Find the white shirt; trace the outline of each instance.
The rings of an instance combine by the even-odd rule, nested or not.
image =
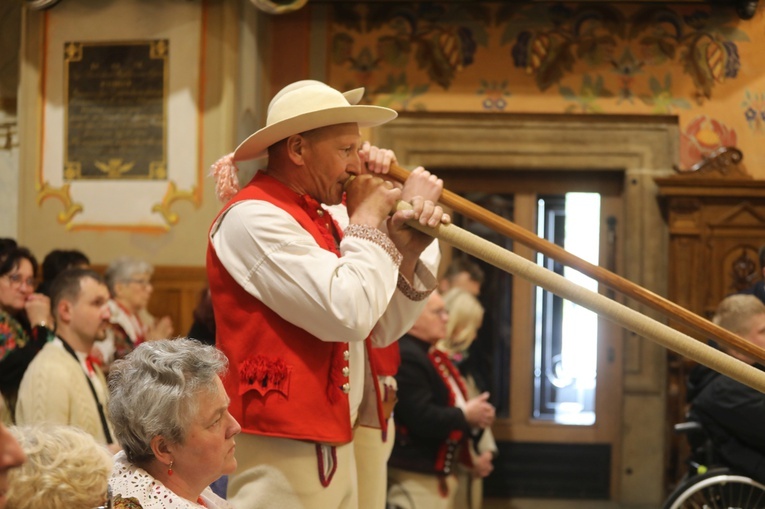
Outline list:
[[[114,497],[133,498],[137,500],[143,509],[234,509],[229,503],[218,496],[208,487],[202,492],[200,498],[203,504],[187,500],[174,493],[161,482],[155,479],[146,471],[130,463],[127,459],[124,451],[119,451],[114,458],[114,465],[109,482]]]
[[[211,244],[221,262],[228,272],[244,289],[287,321],[305,330],[323,341],[349,342],[351,423],[355,421],[363,394],[364,366],[364,339],[371,333],[372,342],[378,346],[388,346],[409,330],[425,305],[425,300],[413,301],[397,290],[398,268],[390,254],[381,246],[367,239],[345,235],[339,246],[340,257],[318,246],[314,238],[289,213],[270,203],[258,200],[247,200],[235,204],[222,215],[211,230]],[[437,242],[433,242],[422,255],[420,268],[412,286],[419,291],[435,287],[435,274],[440,257]],[[345,206],[322,207],[329,212],[343,231],[349,222]]]

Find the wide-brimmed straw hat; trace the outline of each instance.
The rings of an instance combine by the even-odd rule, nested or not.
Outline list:
[[[233,161],[241,161],[264,157],[269,146],[290,136],[321,127],[345,123],[355,123],[362,127],[369,127],[380,125],[396,118],[397,114],[393,109],[377,106],[351,104],[348,98],[338,91],[320,82],[298,86],[288,84],[289,91],[280,91],[269,106],[266,125],[242,142],[233,153]]]
[[[329,86],[318,80],[307,79],[291,83],[280,90],[271,100],[268,107],[267,111],[269,114],[273,106],[284,94],[302,87],[314,85],[318,85]],[[361,100],[365,91],[365,87],[360,87],[342,93],[344,97],[348,100],[349,104],[354,105],[358,104]]]

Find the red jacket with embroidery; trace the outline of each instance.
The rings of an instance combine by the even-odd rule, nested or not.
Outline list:
[[[208,245],[207,270],[216,322],[216,346],[226,354],[230,363],[229,371],[222,380],[231,401],[230,412],[247,433],[327,443],[346,443],[351,441],[350,409],[348,396],[341,389],[347,381],[348,343],[322,341],[301,328],[288,322],[242,288],[227,272],[212,247]],[[240,201],[257,199],[271,203],[286,211],[313,237],[321,248],[338,253],[336,247],[330,244],[332,237],[317,224],[301,204],[303,198],[270,176],[259,174],[224,207],[222,213]],[[375,382],[371,402],[360,409],[360,420],[366,407],[376,414],[372,424],[376,427],[384,427],[378,386]],[[365,367],[376,381],[376,371],[373,360]],[[367,338],[366,345],[369,351],[370,342]]]

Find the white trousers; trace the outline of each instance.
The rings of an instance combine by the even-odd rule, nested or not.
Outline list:
[[[453,509],[457,485],[457,479],[453,474],[445,477],[401,470],[389,467],[388,474],[389,479],[388,504],[397,509]]]
[[[387,486],[387,462],[392,450],[395,438],[395,426],[391,415],[388,422],[388,431],[385,442],[382,441],[381,430],[362,426],[355,429],[354,436],[354,448],[358,477],[358,496],[360,509],[385,509]]]
[[[229,477],[227,498],[234,507],[246,509],[358,509],[357,479],[353,443],[335,447],[335,454],[326,454],[320,458],[317,454],[316,444],[289,439],[269,437],[242,433],[238,436],[235,455],[238,463],[236,471]],[[323,486],[319,474],[320,464],[325,472],[330,470],[333,463],[336,469],[328,486]],[[324,452],[331,450],[325,446]]]

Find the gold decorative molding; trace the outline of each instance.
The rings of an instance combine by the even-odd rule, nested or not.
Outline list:
[[[18,133],[18,127],[16,121],[10,122],[0,123],[0,149],[4,150],[8,150],[19,146]]]
[[[193,186],[190,191],[179,191],[174,181],[168,182],[168,188],[163,198],[161,203],[155,204],[152,208],[152,212],[156,212],[160,213],[169,225],[164,229],[169,230],[169,227],[178,223],[179,219],[178,214],[170,210],[170,206],[177,201],[182,200],[186,200],[191,201],[195,208],[199,208],[201,204],[201,200],[197,191],[197,186]]]
[[[37,204],[40,205],[49,198],[55,198],[60,200],[64,206],[64,210],[57,214],[57,219],[59,223],[64,225],[68,231],[72,228],[71,222],[74,216],[84,210],[82,205],[73,201],[70,195],[70,184],[65,184],[59,188],[53,188],[47,182],[43,182],[39,187],[37,198]]]

